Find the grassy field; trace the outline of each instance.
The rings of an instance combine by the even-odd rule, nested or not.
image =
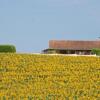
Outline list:
[[[93,57],[69,56],[61,56],[57,55],[53,56],[45,55],[23,54],[0,54],[0,100],[100,100],[100,58],[98,57]]]

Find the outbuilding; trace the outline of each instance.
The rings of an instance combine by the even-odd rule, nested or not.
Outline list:
[[[92,49],[96,48],[100,48],[100,40],[91,41],[87,40],[89,41],[83,40],[50,40],[49,43],[49,48],[48,49],[44,49],[43,52],[44,53],[51,53],[66,54],[75,54],[90,55],[92,50]]]

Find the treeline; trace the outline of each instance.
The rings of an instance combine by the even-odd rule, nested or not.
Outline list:
[[[15,53],[16,51],[16,47],[13,45],[0,45],[0,53]]]
[[[95,49],[92,49],[91,53],[92,51],[92,53],[100,56],[100,48],[93,48]]]

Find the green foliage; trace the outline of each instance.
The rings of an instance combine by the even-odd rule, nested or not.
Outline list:
[[[13,45],[0,45],[0,53],[12,53],[16,52],[16,47]]]
[[[93,50],[92,48],[92,53],[98,55],[100,55],[100,48],[94,48]]]

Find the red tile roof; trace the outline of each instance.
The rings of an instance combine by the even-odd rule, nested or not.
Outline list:
[[[63,49],[76,50],[90,50],[94,48],[100,48],[100,40],[94,41],[84,41],[80,40],[82,41],[77,40],[73,41],[75,40],[50,40],[49,43],[49,48],[58,49]]]

